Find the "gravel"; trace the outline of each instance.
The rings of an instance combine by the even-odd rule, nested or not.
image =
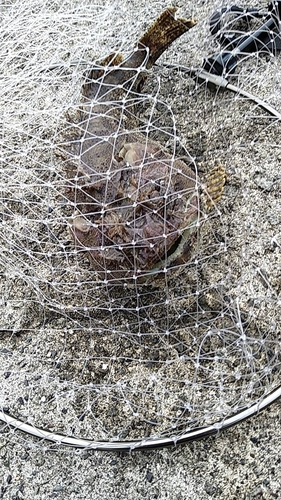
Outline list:
[[[238,106],[233,94],[212,93],[203,86],[194,91],[194,83],[182,73],[160,68],[154,72],[161,79],[161,98],[173,108],[177,122],[177,130],[185,147],[198,159],[203,175],[218,161],[224,165],[228,174],[228,182],[218,219],[229,232],[229,255],[218,254],[202,275],[202,283],[217,283],[231,266],[232,272],[225,284],[228,295],[240,297],[241,317],[255,317],[248,329],[252,349],[265,333],[268,349],[263,355],[256,351],[244,376],[248,383],[254,368],[262,376],[256,388],[257,398],[262,397],[264,390],[276,387],[280,378],[280,268],[280,146],[278,138],[281,124],[272,122],[252,104],[239,99]],[[114,498],[143,499],[241,499],[245,500],[281,498],[280,400],[270,407],[248,420],[213,437],[167,449],[125,453],[76,450],[34,439],[2,425],[0,436],[0,499],[110,499]],[[81,375],[81,388],[93,373],[98,374],[100,384],[108,375],[111,366],[103,361],[88,368],[74,356],[80,352],[86,356],[91,339],[87,332],[82,339],[79,330],[70,331],[63,319],[37,307],[37,302],[29,306],[30,288],[11,276],[5,282],[5,268],[1,272],[3,298],[12,282],[11,300],[3,304],[0,335],[0,351],[2,363],[0,385],[2,392],[0,402],[4,411],[53,430],[79,435],[92,433],[86,410],[86,398],[82,390],[75,399],[69,388],[74,376]],[[149,4],[143,0],[118,0],[112,11],[112,25],[102,13],[104,7],[110,9],[110,3],[102,2],[99,8],[89,1],[89,12],[97,17],[100,28],[101,43],[93,48],[102,56],[107,47],[122,44],[126,50],[169,2],[162,0]],[[182,16],[191,12],[200,20],[193,37],[189,34],[172,47],[162,61],[198,66],[202,65],[202,58],[218,49],[208,35],[207,18],[221,3],[212,1],[184,2],[178,2]],[[281,60],[279,55],[276,59],[257,58],[242,65],[235,83],[267,100],[281,112]],[[20,19],[34,27],[41,3],[29,0],[25,10],[16,2],[4,2],[2,7],[11,10],[11,32]],[[122,370],[128,370],[136,385],[142,380],[141,368],[132,362],[133,353],[125,338],[122,346],[127,353],[122,360]],[[134,432],[134,427],[126,429],[127,409],[112,406],[104,422],[113,426],[121,418],[124,434]],[[56,105],[62,110],[68,107],[68,93],[75,102],[72,80],[64,90],[50,88],[50,111],[52,107],[52,93],[56,92]],[[237,374],[237,391],[231,395],[240,408],[239,359],[227,359],[225,370]],[[46,114],[36,117],[39,135],[46,125],[49,132],[56,133],[56,124]],[[66,0],[62,2],[49,2],[60,17],[78,3]],[[61,53],[73,50],[72,59],[79,55],[79,47],[69,39],[58,42],[63,44]],[[10,49],[3,60],[3,75],[9,76],[14,60]],[[169,414],[179,395],[175,384],[164,409]],[[21,81],[18,89],[20,118],[26,90],[29,82]],[[181,379],[181,367],[176,365],[163,373],[163,377]],[[32,64],[32,45],[13,49],[29,55],[28,63]],[[213,308],[217,302],[217,294],[211,293],[205,297],[207,306]],[[245,258],[242,277],[238,284],[232,279],[239,275],[241,254]],[[183,353],[184,342],[175,344],[174,357]],[[220,226],[215,220],[212,235],[221,239]],[[40,146],[34,141],[33,158],[41,158]],[[220,350],[220,342],[214,336],[209,347]],[[113,354],[103,352],[105,339],[97,346],[104,358]],[[36,57],[43,69],[45,62],[43,53],[37,52]],[[11,130],[11,136],[17,145],[16,120]],[[199,393],[208,415],[210,403]],[[41,360],[46,360],[46,372],[40,372]],[[91,54],[90,42],[85,28],[85,42]],[[19,217],[16,234],[24,230]],[[208,234],[203,234],[203,246],[209,244]],[[53,297],[45,295],[52,311]],[[161,360],[161,349],[156,346],[155,355]],[[255,6],[255,2],[250,0],[240,5]],[[256,339],[253,324],[258,324],[259,330]],[[82,6],[81,22],[88,10]],[[52,214],[47,200],[43,208]],[[40,90],[31,88],[35,99]],[[65,249],[70,245],[65,231]],[[20,186],[15,169],[15,186]],[[105,439],[108,432],[102,420]],[[215,365],[219,381],[219,363]],[[68,358],[66,363],[63,356],[66,349]],[[4,42],[11,48],[8,36]],[[155,417],[151,412],[152,429]],[[48,268],[40,271],[47,276]],[[5,92],[0,99],[5,103]],[[14,261],[11,256],[11,274]],[[186,283],[186,296],[190,291]]]

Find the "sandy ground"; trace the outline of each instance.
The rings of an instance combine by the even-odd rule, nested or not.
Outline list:
[[[248,340],[241,352],[243,361],[239,360],[239,345],[223,355],[215,336],[209,346],[219,352],[229,377],[236,375],[233,409],[241,409],[252,380],[254,389],[252,402],[277,385],[280,378],[280,147],[278,139],[281,124],[271,122],[265,113],[231,94],[211,93],[204,84],[195,89],[192,80],[179,73],[160,68],[155,73],[161,81],[160,98],[175,110],[177,129],[183,144],[198,161],[203,175],[219,161],[228,171],[228,184],[210,235],[218,240],[199,286],[206,286],[206,306],[215,309],[221,296],[239,297],[226,309],[231,320],[239,308],[239,320],[246,318]],[[247,421],[214,437],[172,448],[127,454],[64,449],[30,438],[3,425],[0,437],[0,498],[13,500],[59,498],[81,499],[118,498],[193,499],[220,498],[263,499],[280,498],[281,469],[280,458],[280,401]],[[15,251],[25,240],[16,237],[23,231],[21,219],[15,217],[15,227],[3,230],[4,251],[1,263],[1,285],[3,293],[3,313],[0,326],[1,352],[1,405],[13,415],[64,433],[104,437],[103,405],[99,407],[101,421],[95,430],[89,418],[80,418],[86,403],[85,395],[90,375],[86,370],[87,344],[93,342],[92,336],[81,337],[83,319],[70,324],[68,315],[52,315],[62,296],[68,305],[66,292],[59,280],[52,291],[35,286],[38,300],[34,300],[26,271],[30,254],[20,260],[21,253],[6,252],[11,234]],[[60,123],[54,119],[53,105],[62,113],[78,98],[73,89],[81,77],[72,72],[72,81],[63,86],[51,83],[40,110],[41,87],[33,88],[29,80],[17,79],[18,89],[1,93],[6,122],[11,126],[12,149],[9,158],[13,182],[4,176],[3,193],[6,182],[12,194],[7,206],[16,213],[22,185],[31,183],[27,169],[14,169],[14,165],[23,166],[26,160],[17,144],[21,122],[37,133],[28,153],[32,166],[44,163],[45,129],[55,137]],[[74,43],[75,30],[72,23],[71,37],[57,41],[51,29],[42,29],[42,48],[46,42],[43,35],[53,36],[62,60],[68,60],[69,46],[73,51],[71,60],[94,53],[101,56],[109,47],[118,46],[127,49],[169,2],[162,0],[149,5],[142,0],[131,2],[124,0],[116,3],[111,18],[104,17],[99,9],[89,2],[89,11],[95,15],[100,32],[100,43],[91,48],[89,39],[84,39],[85,49]],[[182,15],[192,14],[199,19],[199,26],[176,44],[162,60],[200,67],[202,57],[214,52],[217,47],[208,34],[206,19],[221,4],[210,0],[205,2],[178,2]],[[235,84],[265,99],[281,111],[280,56],[275,59],[258,58],[243,65]],[[18,53],[22,54],[29,70],[26,75],[32,77],[33,58],[42,66],[61,63],[43,50],[32,53],[32,43],[40,37],[40,29],[36,35],[32,15],[24,17],[23,27],[31,23],[30,44],[15,46],[15,35],[24,12],[13,8],[13,3],[3,2],[3,9],[11,9],[11,26],[5,29],[8,50],[3,59],[3,74],[9,83],[12,71],[18,65]],[[126,415],[121,402],[113,414],[106,417],[114,432],[116,418],[129,436],[135,437],[134,429],[126,426]],[[92,291],[101,305],[104,296],[97,293],[91,282],[92,289],[81,288],[81,306],[89,307]],[[42,267],[40,259],[33,267],[34,284],[48,278],[48,266]],[[204,401],[204,391],[201,396],[201,425],[205,415],[207,420],[213,416],[209,400]],[[174,365],[162,373],[170,382],[174,376],[182,382],[181,366]],[[175,347],[187,345],[180,328],[175,334],[171,357],[179,355]],[[171,286],[177,308],[186,307],[189,294],[188,284],[184,287],[185,305],[180,304],[176,294],[180,281]],[[144,376],[137,363],[128,370],[137,385]],[[34,99],[36,113],[28,115],[24,103],[29,93]],[[163,407],[169,417],[179,393],[175,384],[171,391],[171,406]],[[127,357],[136,355],[126,337],[119,347],[126,349]],[[225,235],[229,238],[227,257],[218,248]],[[40,247],[43,232],[37,235],[30,221],[29,230]],[[50,6],[64,18],[58,2],[50,2]],[[203,249],[209,248],[209,232],[203,235]],[[15,254],[23,275],[13,270]],[[52,189],[52,174],[43,181]],[[18,111],[9,123],[9,109]],[[103,336],[97,345],[101,352],[105,340]],[[157,319],[161,310],[148,310]],[[219,381],[218,360],[214,358],[214,365]],[[222,290],[215,286],[220,282],[226,276]],[[204,251],[198,250],[198,259],[203,261]],[[106,372],[104,368],[100,372],[99,384]],[[73,261],[69,258],[69,269],[73,273]],[[36,202],[31,193],[27,193],[36,208]],[[47,212],[51,194],[43,208]],[[131,323],[131,334],[139,326]],[[109,351],[103,356],[114,356],[115,351]],[[101,367],[92,363],[92,372]],[[83,25],[85,7],[79,21]],[[145,399],[138,407],[144,411]],[[19,99],[11,105],[12,95]],[[159,130],[157,140],[164,140]],[[87,262],[84,277],[87,284]],[[226,323],[226,328],[234,329],[233,325]],[[77,36],[81,39],[78,21]],[[164,349],[171,348],[164,340]],[[246,385],[239,385],[239,376]],[[63,227],[62,237],[68,237]],[[69,408],[64,398],[69,396]],[[163,416],[163,428],[168,424]],[[71,392],[71,381],[76,392]]]

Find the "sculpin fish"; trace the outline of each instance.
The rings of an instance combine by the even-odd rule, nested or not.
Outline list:
[[[148,71],[172,42],[196,24],[193,18],[186,19],[176,18],[176,8],[167,8],[140,39],[130,56],[125,59],[118,53],[109,56],[98,66],[91,70],[83,87],[83,98],[77,130],[65,152],[69,188],[66,196],[75,207],[75,213],[72,220],[71,231],[76,249],[85,251],[100,279],[108,283],[137,282],[144,283],[158,275],[165,275],[167,269],[178,266],[189,259],[198,218],[199,204],[198,191],[194,172],[184,160],[169,153],[160,145],[139,130],[134,111],[134,104],[140,95]]]

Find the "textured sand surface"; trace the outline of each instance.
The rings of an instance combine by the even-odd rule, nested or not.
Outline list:
[[[183,145],[198,159],[203,176],[218,161],[225,166],[229,178],[219,216],[212,227],[212,236],[223,239],[225,229],[230,237],[227,258],[218,253],[201,279],[211,287],[225,276],[232,258],[231,272],[225,288],[230,295],[243,297],[241,315],[258,311],[249,330],[252,339],[251,348],[255,347],[255,333],[260,339],[265,331],[268,339],[276,349],[276,357],[267,360],[255,353],[255,362],[249,367],[260,371],[253,374],[253,385],[261,374],[261,382],[255,387],[257,399],[262,397],[264,391],[277,386],[280,378],[280,252],[280,123],[272,123],[265,113],[241,98],[237,104],[234,94],[213,92],[202,86],[194,93],[194,82],[183,74],[160,68],[154,71],[161,81],[159,98],[171,105],[175,114],[177,130]],[[147,498],[172,499],[240,498],[245,500],[280,498],[281,469],[280,456],[280,401],[247,421],[214,437],[173,448],[128,454],[68,450],[32,439],[3,425],[0,437],[0,498],[15,500],[23,498],[30,499],[66,498],[75,499]],[[87,351],[88,337],[81,341],[78,328],[75,333],[67,331],[67,323],[51,322],[37,306],[17,309],[11,302],[7,305],[4,301],[0,336],[2,359],[0,386],[0,404],[22,418],[31,418],[32,423],[59,431],[87,435],[93,431],[86,420],[80,419],[85,399],[77,400],[64,412],[65,401],[51,398],[60,382],[55,370],[54,381],[43,377],[29,401],[23,397],[28,393],[25,372],[37,371],[36,357],[52,361],[67,343],[69,362],[65,368],[75,377],[81,368],[74,353]],[[164,1],[151,2],[122,0],[114,6],[111,23],[101,15],[98,20],[102,43],[94,49],[99,55],[123,39],[126,50],[170,2]],[[202,65],[202,58],[217,50],[216,44],[210,39],[206,22],[211,12],[222,4],[210,0],[203,2],[177,2],[181,15],[193,14],[199,21],[198,26],[176,43],[161,60],[194,67]],[[281,111],[281,55],[274,59],[258,58],[244,63],[236,84],[266,100]],[[4,298],[8,287],[15,286],[9,292],[19,299],[29,293],[20,282],[6,277],[4,268],[1,273]],[[68,91],[74,100],[72,82],[62,90],[50,88],[50,110],[52,93],[57,91],[56,102],[61,102],[60,111],[68,107]],[[126,416],[120,405],[108,420],[113,427],[115,419],[126,429]],[[4,76],[13,66],[13,56],[2,61]],[[21,16],[5,1],[3,9],[11,8],[11,19],[18,20]],[[210,307],[217,302],[217,295],[210,293],[206,299]],[[45,123],[47,112],[38,119],[38,134]],[[66,54],[71,46],[71,39],[61,42]],[[92,12],[97,16],[107,4],[95,9],[90,1]],[[70,9],[70,2],[64,2],[60,14]],[[81,361],[82,384],[88,380]],[[208,233],[203,234],[203,248],[209,244]],[[35,55],[44,68],[44,53]],[[171,397],[171,405],[167,404],[164,411],[171,411],[175,402]],[[21,82],[24,97],[29,82]],[[236,255],[242,256],[245,264],[241,273],[242,266]],[[33,361],[25,368],[24,361],[30,356]],[[171,378],[175,367],[163,374]],[[55,131],[55,121],[50,122],[49,130]],[[32,53],[32,46],[19,49]],[[21,330],[30,332],[30,336],[21,336]],[[13,365],[8,350],[14,351]],[[34,138],[36,155],[40,149]],[[254,330],[254,323],[259,325],[258,335]],[[234,282],[236,272],[240,277],[239,282]],[[264,367],[270,367],[268,378]],[[244,4],[255,6],[254,0]],[[182,377],[179,367],[176,377]],[[22,97],[19,91],[19,108]],[[163,427],[168,424],[163,417]],[[31,86],[30,92],[38,92]],[[19,220],[19,232],[23,229]],[[188,283],[185,292],[188,297]]]

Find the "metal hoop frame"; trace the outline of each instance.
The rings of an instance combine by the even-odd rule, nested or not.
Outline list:
[[[3,412],[0,412],[0,419],[7,425],[39,439],[61,445],[78,449],[106,451],[126,451],[145,450],[173,446],[195,440],[204,438],[218,433],[241,422],[246,419],[258,413],[267,407],[275,401],[281,396],[281,385],[260,402],[242,410],[234,416],[227,418],[222,422],[218,422],[209,426],[199,428],[187,431],[179,437],[176,436],[167,438],[155,437],[139,440],[117,441],[107,442],[71,437],[41,429],[15,418]]]

